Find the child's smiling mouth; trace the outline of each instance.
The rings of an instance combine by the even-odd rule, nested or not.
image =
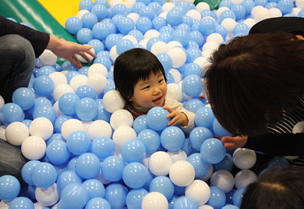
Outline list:
[[[162,99],[162,97],[157,97],[159,98],[154,99],[152,102],[157,104],[161,103]]]

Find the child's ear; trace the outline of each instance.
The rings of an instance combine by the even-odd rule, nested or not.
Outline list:
[[[133,98],[133,95],[131,98],[129,95],[128,100],[130,102],[132,102]]]

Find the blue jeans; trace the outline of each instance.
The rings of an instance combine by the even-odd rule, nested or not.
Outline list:
[[[0,94],[4,99],[6,103],[12,102],[12,95],[15,90],[20,87],[27,87],[29,83],[32,73],[35,67],[35,56],[33,48],[29,41],[18,35],[13,34],[11,35],[0,36]]]

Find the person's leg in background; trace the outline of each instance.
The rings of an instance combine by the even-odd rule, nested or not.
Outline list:
[[[29,41],[18,35],[11,34],[13,35],[7,35],[0,37],[0,94],[7,104],[12,101],[12,95],[15,90],[20,87],[27,87],[29,83],[32,73],[35,67],[35,55],[32,46]]]

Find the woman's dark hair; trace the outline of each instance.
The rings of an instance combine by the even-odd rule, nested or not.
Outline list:
[[[215,115],[219,122],[226,130],[235,135],[247,135],[252,136],[267,133],[267,126],[274,126],[282,120],[282,110],[287,111],[291,111],[299,103],[299,98],[304,92],[304,54],[304,41],[298,40],[294,34],[284,33],[266,33],[264,34],[253,34],[248,36],[235,38],[226,45],[221,45],[218,50],[213,53],[210,59],[210,65],[207,67],[205,75],[205,87],[208,99]]]
[[[160,72],[164,75],[165,81],[166,79],[164,69],[161,63],[155,55],[149,51],[145,49],[138,48],[134,48],[123,53],[119,55],[115,61],[114,66],[114,80],[116,88],[127,103],[129,102],[129,100],[133,95],[134,91],[134,87],[139,80],[144,80],[149,78],[152,73],[156,74]]]
[[[304,169],[297,167],[291,167],[287,168],[281,168],[273,169],[261,175],[258,182],[252,183],[248,185],[244,192],[241,204],[240,209],[302,209],[304,205]]]

